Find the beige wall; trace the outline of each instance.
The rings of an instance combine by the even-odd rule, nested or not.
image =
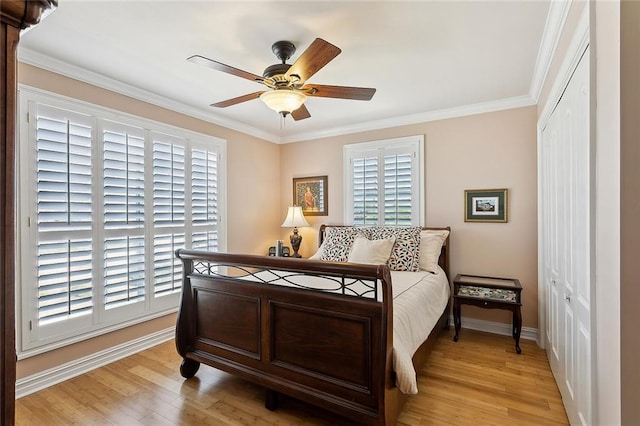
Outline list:
[[[300,251],[303,256],[311,255],[317,246],[317,229],[321,223],[343,224],[343,174],[342,151],[344,144],[386,139],[421,134],[425,135],[426,226],[452,226],[451,275],[466,273],[520,278],[523,285],[523,326],[537,328],[537,236],[536,107],[527,107],[375,131],[289,144],[281,146],[281,209],[283,217],[287,207],[292,201],[292,177],[328,175],[329,199],[329,215],[325,217],[307,217],[312,227],[300,229],[304,239]],[[509,223],[464,223],[464,189],[509,188]],[[503,311],[492,311],[464,306],[462,315],[484,320],[511,323],[510,313]],[[280,237],[286,239],[291,230],[283,229]]]
[[[30,376],[74,361],[93,354],[154,333],[175,326],[175,314],[171,314],[160,318],[145,322],[110,333],[95,337],[76,344],[66,346],[40,355],[34,356],[18,361],[17,366],[17,377],[18,379]]]
[[[279,227],[282,220],[276,200],[280,198],[279,149],[278,145],[194,118],[140,101],[28,65],[19,64],[19,83],[171,125],[227,140],[227,177],[228,181],[227,208],[227,252],[264,253],[272,241],[278,237]],[[17,367],[17,377],[21,378],[99,351],[172,326],[175,322],[175,314],[167,316],[43,354],[19,361]]]

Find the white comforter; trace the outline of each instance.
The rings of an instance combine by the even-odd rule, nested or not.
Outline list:
[[[439,268],[438,274],[423,271],[417,272],[410,272],[392,271],[392,286],[394,302],[393,307],[393,359],[397,385],[400,391],[406,394],[414,394],[418,393],[416,373],[412,363],[412,356],[418,348],[426,339],[440,317],[446,305],[450,295],[450,289],[448,280],[443,270]]]

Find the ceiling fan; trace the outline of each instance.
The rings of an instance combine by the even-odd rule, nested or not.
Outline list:
[[[376,88],[370,88],[308,84],[304,84],[307,80],[328,63],[341,53],[341,49],[322,39],[316,38],[312,43],[293,64],[285,63],[296,51],[295,45],[289,41],[278,41],[272,45],[272,51],[281,62],[267,67],[261,76],[244,71],[200,55],[192,55],[187,60],[202,65],[265,85],[269,90],[259,91],[212,104],[212,107],[224,108],[254,99],[259,98],[269,107],[285,117],[290,113],[295,121],[311,117],[304,103],[308,96],[360,100],[370,100],[376,92]]]

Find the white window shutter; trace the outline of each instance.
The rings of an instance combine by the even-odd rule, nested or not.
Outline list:
[[[192,249],[218,251],[218,215],[219,193],[218,181],[219,167],[217,153],[201,149],[192,149],[192,177],[191,181],[192,197],[193,224]]]
[[[81,315],[91,314],[93,309],[92,254],[91,240],[83,239],[71,239],[62,241],[38,243],[37,252],[38,286],[38,298],[37,302],[38,320],[43,325]]]
[[[348,145],[344,146],[344,159],[345,181],[344,185],[345,223],[361,226],[401,226],[422,225],[424,216],[423,207],[423,136],[410,137]]]
[[[35,94],[26,89],[21,92],[21,103],[33,119],[24,126],[29,130],[21,133],[19,191],[23,194],[20,201],[20,230],[22,251],[36,254],[20,258],[20,279],[23,286],[20,350],[40,350],[48,345],[78,340],[82,334],[96,335],[123,323],[134,323],[176,310],[182,283],[182,264],[174,252],[181,247],[217,251],[220,244],[219,214],[220,208],[221,156],[224,152],[224,141],[132,117],[39,93]]]
[[[144,227],[144,132],[140,129],[128,129],[122,126],[106,125],[102,137],[103,150],[104,208],[105,229],[140,228]]]
[[[411,153],[384,155],[384,225],[389,225],[408,226],[412,225],[413,192],[412,171],[412,157]]]
[[[175,255],[176,249],[185,247],[185,233],[158,235],[154,236],[154,296],[160,296],[173,293],[180,291],[182,284],[182,262]]]
[[[217,181],[218,168],[217,153],[199,149],[192,149],[192,199],[193,219],[194,225],[217,224],[218,210],[217,212],[218,198],[218,179]]]
[[[167,226],[184,225],[185,221],[185,147],[177,144],[154,141],[153,146],[153,214],[154,226]]]
[[[104,305],[107,310],[131,303],[145,301],[145,260],[144,237],[132,237],[126,236],[119,238],[109,238],[105,240],[104,253]]]
[[[91,183],[92,175],[92,121],[90,117],[45,106],[38,106],[35,127],[36,175],[36,205],[37,231],[41,236],[36,243],[37,293],[37,320],[44,324],[93,313],[93,297],[91,237],[92,223]]]
[[[353,189],[352,204],[353,202],[353,224],[359,226],[378,224],[379,218],[379,180],[378,159],[377,155],[372,156],[366,155],[353,159],[352,169]]]

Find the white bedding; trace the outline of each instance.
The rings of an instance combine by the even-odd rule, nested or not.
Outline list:
[[[408,394],[414,394],[418,393],[416,373],[412,363],[412,356],[418,348],[426,339],[440,317],[449,299],[450,289],[447,277],[442,269],[438,267],[438,274],[433,274],[425,271],[413,272],[391,271],[393,296],[394,300],[393,309],[393,355],[394,369],[396,373],[396,384],[401,392]]]
[[[393,366],[396,373],[396,385],[403,394],[414,394],[418,393],[416,373],[412,361],[412,356],[418,348],[426,339],[438,321],[449,299],[450,289],[447,276],[438,265],[438,274],[424,271],[415,272],[391,271],[392,280],[393,306]],[[331,291],[336,289],[326,287],[326,282],[322,279],[301,274],[289,274],[281,271],[276,274],[270,271],[261,271],[254,276],[250,275],[242,278],[254,281],[258,280],[280,285],[290,285],[281,277],[286,277],[290,281],[300,285],[305,284],[313,288],[322,288]]]

